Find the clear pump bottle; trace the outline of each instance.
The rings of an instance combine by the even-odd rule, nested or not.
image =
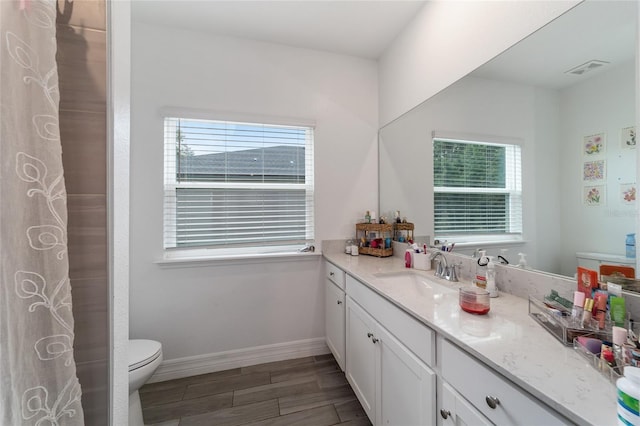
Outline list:
[[[487,285],[487,266],[488,260],[486,256],[486,250],[480,250],[479,257],[477,261],[476,270],[476,275],[474,281],[475,285],[480,288],[485,289]]]

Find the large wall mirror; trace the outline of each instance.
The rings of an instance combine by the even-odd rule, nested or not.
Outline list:
[[[512,263],[517,262],[519,252],[526,253],[528,264],[532,269],[573,277],[577,265],[576,252],[592,252],[625,256],[625,235],[636,232],[637,207],[631,193],[637,183],[635,137],[636,37],[637,3],[624,1],[585,1],[494,59],[380,130],[379,145],[380,213],[392,216],[395,210],[415,224],[416,234],[434,236],[434,219],[433,134],[463,135],[473,138],[515,141],[521,148],[522,186],[522,242],[496,243],[489,237],[479,243],[459,238],[455,250],[468,253],[479,247],[486,248],[490,254],[499,254],[502,248]]]

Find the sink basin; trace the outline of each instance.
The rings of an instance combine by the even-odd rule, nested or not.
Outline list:
[[[425,290],[433,295],[441,295],[449,293],[457,293],[458,289],[452,286],[449,286],[435,282],[436,279],[413,270],[403,271],[373,274],[380,281],[382,281],[386,284],[397,287],[401,287],[418,291]]]

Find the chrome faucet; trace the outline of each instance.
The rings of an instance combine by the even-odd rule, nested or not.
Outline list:
[[[456,267],[460,265],[454,264],[450,266],[448,265],[446,257],[442,252],[438,251],[430,255],[430,260],[435,260],[438,256],[442,259],[438,260],[438,261],[435,273],[436,277],[445,279],[452,282],[458,282]]]
[[[449,268],[447,262],[446,256],[441,252],[437,251],[430,256],[430,260],[435,260],[438,256],[442,259],[438,261],[435,273],[435,277],[444,278],[448,275],[448,270]]]

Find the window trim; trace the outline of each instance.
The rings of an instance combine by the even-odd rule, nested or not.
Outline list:
[[[310,244],[315,244],[315,121],[306,119],[234,113],[234,112],[216,112],[185,108],[165,107],[160,109],[163,126],[163,239],[163,260],[156,263],[173,263],[194,262],[198,263],[234,259],[240,259],[284,257],[310,255],[299,250]],[[178,182],[176,175],[175,137],[170,137],[171,142],[167,143],[167,129],[165,120],[168,118],[178,118],[186,120],[204,120],[222,122],[236,122],[279,126],[306,127],[311,129],[312,137],[306,147],[311,153],[312,163],[305,161],[305,184],[280,183],[226,182]],[[306,229],[306,239],[289,243],[277,242],[255,245],[251,244],[227,246],[176,246],[175,237],[169,238],[166,231],[168,225],[172,227],[171,218],[175,218],[176,195],[179,188],[275,189],[304,189],[307,196],[307,218],[313,225]],[[167,215],[168,208],[174,210],[174,214]],[[173,245],[168,245],[168,240]]]
[[[490,135],[483,135],[461,132],[433,131],[431,140],[432,152],[435,140],[473,144],[499,146],[509,148],[509,146],[519,146],[520,175],[513,179],[507,178],[505,188],[472,188],[450,187],[437,187],[433,185],[432,189],[435,199],[435,193],[449,192],[469,194],[473,193],[484,194],[518,194],[520,207],[520,232],[507,232],[500,234],[490,234],[480,233],[460,235],[436,235],[435,226],[435,209],[434,213],[434,227],[433,232],[434,238],[464,245],[473,245],[489,243],[509,243],[516,244],[525,242],[524,237],[524,221],[523,172],[522,154],[524,141],[519,138]],[[513,174],[513,170],[509,170],[510,164],[508,161],[505,165],[505,174]],[[510,215],[505,219],[513,225],[513,219]],[[509,197],[509,204],[516,202]]]

